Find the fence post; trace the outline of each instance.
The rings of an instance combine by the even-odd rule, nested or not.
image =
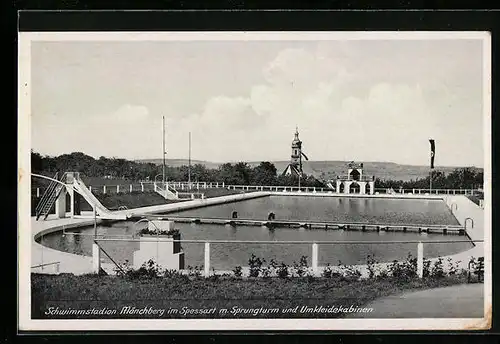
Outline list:
[[[92,186],[90,184],[89,189],[89,191],[92,192]]]
[[[132,184],[130,184],[129,191],[131,194],[133,189],[133,188]]]
[[[103,194],[106,194],[106,185],[104,185],[103,188]]]
[[[318,272],[318,247],[317,243],[313,243],[312,246],[312,266],[313,274],[315,274],[315,276]]]
[[[144,192],[144,185],[141,181],[141,192]]]
[[[205,277],[209,277],[210,271],[210,244],[209,242],[205,242],[204,255],[204,275]]]
[[[419,278],[423,278],[423,243],[421,242],[420,241],[417,245],[417,273]]]
[[[120,187],[118,184],[116,188],[118,190],[115,192],[119,193],[120,191]]]
[[[37,186],[36,193],[36,197],[39,198],[40,196],[40,190]]]
[[[92,269],[93,273],[98,274],[100,271],[100,263],[101,265],[100,256],[100,249],[97,243],[94,242],[92,246]]]

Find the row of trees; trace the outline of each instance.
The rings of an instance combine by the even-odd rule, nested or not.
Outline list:
[[[31,151],[31,158],[32,171],[36,173],[53,174],[58,171],[77,171],[88,177],[106,177],[115,179],[140,180],[154,180],[162,171],[162,167],[152,163],[135,162],[123,159],[101,157],[97,159],[79,152],[52,157],[48,156],[42,156],[38,153]],[[270,162],[262,162],[258,165],[253,167],[244,162],[233,163],[225,163],[214,169],[210,169],[201,164],[196,164],[190,167],[186,166],[175,167],[167,166],[166,173],[169,181],[187,181],[190,173],[191,181],[206,181],[221,182],[234,185],[260,185],[297,186],[299,182],[298,177],[278,175],[275,165]],[[483,184],[483,170],[468,168],[459,168],[448,174],[437,170],[432,173],[432,188],[458,189],[463,188],[480,188]],[[424,189],[429,188],[429,177],[408,181],[398,180],[386,180],[376,179],[375,184],[376,188],[411,189]],[[300,181],[300,186],[310,186],[323,187],[324,183],[311,176],[304,176]]]
[[[458,168],[447,174],[438,170],[432,172],[432,188],[441,189],[475,189],[483,187],[484,174],[482,170],[471,168]],[[390,188],[397,189],[401,188],[406,189],[428,189],[430,185],[430,175],[429,177],[409,181],[397,180],[384,180],[376,179],[375,184],[377,188]]]
[[[52,157],[48,156],[42,156],[38,153],[31,151],[31,166],[34,173],[54,174],[58,171],[72,171],[79,172],[88,177],[106,177],[115,179],[140,180],[154,180],[162,171],[162,167],[152,163],[135,162],[123,159],[101,157],[97,159],[79,152]],[[269,162],[262,162],[258,165],[253,167],[244,162],[239,162],[234,164],[226,163],[215,169],[210,169],[202,164],[196,164],[190,167],[186,166],[174,167],[166,166],[166,175],[169,181],[187,181],[190,176],[191,181],[212,181],[235,185],[259,185],[296,186],[299,182],[298,177],[278,175],[275,165]],[[311,176],[304,176],[300,181],[301,186],[315,186],[320,187],[324,184]]]

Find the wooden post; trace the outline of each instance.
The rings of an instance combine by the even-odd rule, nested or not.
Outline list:
[[[312,246],[312,266],[313,274],[315,274],[315,276],[318,272],[318,247],[317,243],[313,243]]]
[[[417,245],[417,273],[419,278],[423,278],[423,243],[421,242],[420,241]]]
[[[129,191],[131,194],[133,189],[133,188],[132,184],[130,184]]]
[[[120,186],[118,185],[117,184],[116,189],[117,191],[115,192],[119,193],[120,191]]]
[[[100,249],[97,243],[94,242],[92,246],[92,272],[96,274],[98,274],[100,271],[101,264],[100,257]]]
[[[204,255],[204,275],[205,277],[209,277],[210,273],[210,244],[209,242],[205,242]]]
[[[36,193],[36,197],[39,198],[40,196],[40,190],[37,186]]]
[[[141,192],[144,192],[144,185],[141,181]]]
[[[106,185],[104,185],[103,188],[103,194],[106,194]]]

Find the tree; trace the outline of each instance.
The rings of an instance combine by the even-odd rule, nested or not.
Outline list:
[[[249,165],[245,162],[239,162],[234,165],[234,169],[235,177],[238,181],[238,184],[245,185],[251,184],[250,183],[251,175],[252,171]]]
[[[277,170],[274,164],[266,161],[262,162],[252,170],[251,177],[252,184],[257,185],[274,185],[276,182],[277,175],[276,177]]]
[[[43,166],[42,162],[43,160],[42,156],[38,153],[31,150],[31,170],[34,172],[39,172],[43,170]]]

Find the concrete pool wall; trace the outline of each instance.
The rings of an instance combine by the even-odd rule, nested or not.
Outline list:
[[[331,197],[355,197],[378,198],[409,199],[441,199],[446,203],[460,224],[465,226],[465,218],[471,218],[474,222],[474,227],[468,226],[466,232],[471,240],[484,240],[484,210],[464,196],[432,195],[349,195],[330,193],[298,192],[266,192],[258,191],[244,194],[230,195],[201,200],[197,200],[119,211],[129,216],[134,216],[146,214],[165,213],[233,202],[254,198],[274,195],[279,196],[308,196]],[[43,246],[36,241],[41,236],[71,228],[92,226],[95,220],[87,218],[69,218],[57,219],[50,217],[45,221],[36,221],[32,216],[31,221],[32,236],[31,267],[52,262],[59,262],[58,269],[40,268],[32,269],[32,272],[53,273],[64,273],[84,274],[93,272],[92,257],[74,254],[56,250]],[[450,256],[440,257],[444,259],[450,258],[456,261],[460,261],[460,267],[467,268],[468,261],[472,257],[484,256],[484,243],[477,243],[473,248]],[[110,263],[101,263],[102,268],[108,273],[114,273],[114,265]],[[354,265],[363,275],[367,275],[367,265]],[[380,263],[376,265],[381,268],[387,267],[388,263]],[[97,220],[100,224],[101,220]]]

